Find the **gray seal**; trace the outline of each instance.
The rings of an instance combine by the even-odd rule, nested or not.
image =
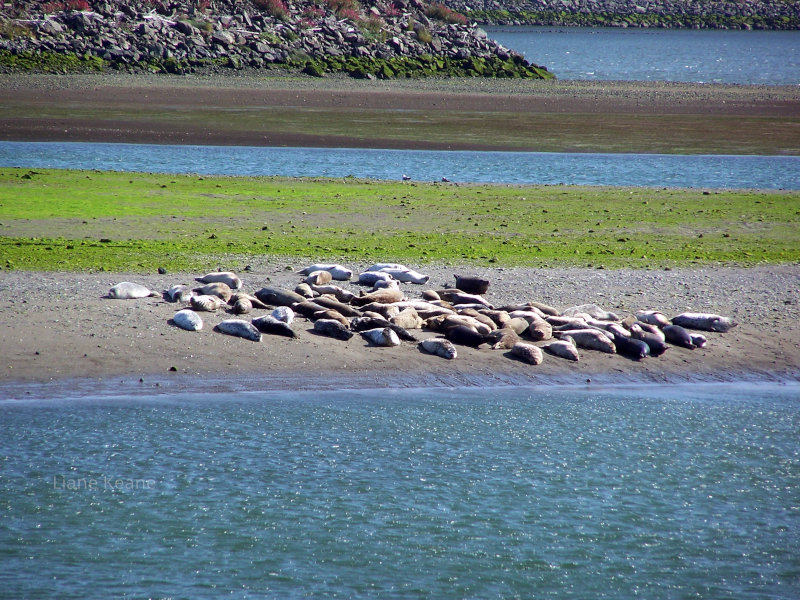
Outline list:
[[[262,337],[260,331],[251,323],[247,321],[239,319],[229,319],[219,322],[214,329],[224,334],[241,338],[256,342],[261,342]]]
[[[695,313],[685,312],[671,319],[672,324],[687,328],[707,331],[724,333],[737,326],[737,323],[730,318],[710,313]]]
[[[341,340],[346,341],[353,337],[354,333],[338,321],[331,319],[320,319],[314,322],[314,331],[319,334]]]
[[[190,309],[182,309],[174,314],[171,320],[172,324],[182,329],[189,331],[198,331],[202,329],[203,325],[202,318],[194,311]]]
[[[422,341],[419,345],[421,349],[427,353],[451,360],[457,358],[457,351],[453,343],[446,339],[442,338],[429,338]]]
[[[278,335],[291,338],[296,338],[297,335],[288,324],[270,315],[265,315],[254,319],[253,318],[252,323],[260,332],[272,335]]]
[[[111,299],[138,299],[153,296],[157,296],[157,294],[141,284],[130,282],[121,282],[110,288],[107,297]]]
[[[381,328],[370,329],[360,332],[362,336],[372,344],[377,346],[388,347],[395,347],[400,345],[400,340],[396,333],[389,327]]]
[[[542,363],[543,359],[543,352],[540,348],[532,344],[521,342],[517,342],[511,349],[510,354],[515,357],[531,365],[538,365]]]

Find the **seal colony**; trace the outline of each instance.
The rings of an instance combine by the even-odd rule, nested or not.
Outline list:
[[[637,361],[656,359],[674,346],[688,350],[707,347],[710,339],[697,331],[720,335],[738,325],[731,318],[711,313],[684,312],[671,318],[649,306],[630,315],[619,315],[590,302],[561,309],[530,299],[498,306],[492,303],[489,279],[454,273],[454,283],[446,282],[439,287],[424,287],[431,277],[397,263],[377,263],[358,275],[342,265],[319,263],[294,272],[298,279],[295,289],[266,285],[251,294],[244,291],[245,283],[233,272],[208,273],[196,279],[204,285],[193,289],[184,284],[168,284],[163,293],[164,302],[181,306],[164,317],[169,325],[204,336],[210,331],[259,343],[275,335],[302,342],[304,334],[329,338],[332,352],[337,352],[337,344],[360,344],[382,351],[399,351],[411,347],[430,357],[458,360],[458,345],[489,352],[502,351],[507,358],[535,366],[546,360],[580,361],[582,352],[601,352]],[[105,298],[132,301],[154,294],[148,289],[128,281],[114,286]],[[206,330],[198,310],[212,323]],[[351,289],[330,283],[335,280]],[[240,317],[252,313],[250,321]]]

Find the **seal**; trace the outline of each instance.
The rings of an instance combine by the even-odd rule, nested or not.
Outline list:
[[[668,347],[663,338],[649,331],[646,331],[636,324],[632,324],[630,332],[631,338],[640,340],[646,343],[650,350],[650,355],[656,357],[662,355],[668,348]]]
[[[190,299],[190,305],[195,311],[214,312],[221,308],[224,304],[223,300],[217,296],[207,295],[201,295],[199,296],[192,296]]]
[[[378,328],[362,331],[361,334],[368,342],[374,345],[384,347],[395,347],[400,345],[400,340],[396,333],[390,328],[387,327],[383,328]]]
[[[262,338],[261,333],[253,324],[247,321],[239,319],[230,319],[222,321],[216,325],[215,330],[227,335],[238,337],[256,342],[260,342]]]
[[[316,321],[315,320],[313,330],[317,333],[326,336],[345,341],[349,340],[355,334],[338,321],[330,319],[320,319]]]
[[[381,289],[353,298],[351,303],[356,306],[362,306],[374,302],[390,304],[404,300],[404,294],[399,289],[385,288],[386,289]]]
[[[240,296],[236,295],[239,296],[233,301],[232,305],[231,312],[235,314],[247,314],[252,310],[253,306],[252,302],[244,295]],[[230,299],[233,300],[233,297]]]
[[[454,305],[463,304],[478,304],[488,309],[492,309],[495,307],[492,304],[479,295],[466,293],[460,290],[448,289],[436,290],[441,299],[451,303]]]
[[[490,283],[488,280],[477,276],[467,276],[455,274],[455,287],[464,292],[470,294],[476,294],[481,295],[486,293],[489,287]]]
[[[657,327],[662,328],[670,324],[670,322],[664,314],[658,311],[652,310],[643,310],[635,312],[636,319],[644,323],[657,326]]]
[[[171,302],[177,302],[188,303],[194,292],[186,284],[179,284],[173,286],[167,290],[164,291],[164,298]]]
[[[266,334],[283,336],[296,339],[297,335],[287,323],[279,320],[271,315],[265,315],[252,320],[252,324],[261,332]]]
[[[710,313],[696,313],[686,312],[672,318],[671,323],[685,328],[724,333],[737,326],[736,322],[729,318]]]
[[[108,290],[107,298],[114,299],[138,299],[153,296],[157,296],[157,294],[141,284],[130,282],[120,282]]]
[[[458,310],[458,314],[471,317],[484,324],[488,327],[493,331],[499,328],[496,322],[491,318],[481,313],[478,309],[470,308]]]
[[[312,320],[336,320],[344,326],[348,328],[350,327],[350,321],[335,309],[324,309],[324,310],[315,312],[312,316]]]
[[[223,301],[228,302],[232,295],[232,290],[227,284],[220,282],[207,284],[199,288],[195,288],[194,292],[199,295],[211,295],[220,297]]]
[[[302,281],[310,286],[325,285],[330,283],[333,279],[331,273],[327,271],[315,271],[306,276],[305,279]]]
[[[543,347],[543,350],[555,356],[577,362],[580,358],[577,348],[572,338],[567,335],[560,340],[551,342]]]
[[[707,343],[707,339],[704,335],[700,334],[690,333],[690,337],[695,348],[701,348],[705,347]]]
[[[412,308],[406,308],[397,315],[390,318],[390,322],[391,322],[405,329],[419,329],[423,326],[423,321],[419,316],[416,310]]]
[[[477,348],[478,347],[485,342],[485,336],[466,326],[462,325],[456,325],[458,326],[448,328],[444,333],[447,339],[456,344],[469,346]]]
[[[300,283],[295,287],[294,292],[306,298],[312,299],[320,294],[314,292],[310,285],[306,283]]]
[[[325,271],[329,272],[334,280],[343,281],[350,281],[353,275],[353,271],[339,264],[319,263],[305,268],[295,273],[299,275],[309,275],[316,271]]]
[[[392,281],[393,279],[390,274],[377,271],[372,272],[365,272],[360,274],[356,284],[374,287],[378,282],[383,282]]]
[[[667,342],[674,345],[689,349],[693,349],[695,348],[690,335],[683,327],[671,324],[661,328],[664,334]]]
[[[304,296],[291,291],[276,287],[267,286],[256,292],[256,297],[266,304],[274,306],[289,306],[307,300]]]
[[[224,283],[232,289],[242,289],[242,281],[234,272],[213,272],[196,279],[198,281],[205,284],[216,283]]]
[[[198,331],[202,329],[203,325],[202,318],[194,311],[190,309],[183,309],[176,312],[171,319],[172,324],[182,329],[189,331]]]
[[[640,360],[650,355],[650,349],[648,344],[641,340],[621,335],[614,334],[614,343],[617,353],[621,355],[627,356],[636,360]]]
[[[586,304],[582,305],[574,306],[562,311],[561,316],[575,316],[579,314],[586,314],[595,319],[606,321],[620,321],[619,317],[614,313],[605,310],[595,304]]]
[[[505,328],[495,330],[488,334],[485,339],[492,349],[511,349],[517,343],[521,341],[519,337],[513,329],[509,328]]]
[[[580,329],[578,330],[569,330],[558,333],[559,339],[565,339],[565,336],[569,336],[574,342],[576,346],[580,348],[596,350],[611,354],[616,354],[616,348],[612,340],[605,333],[595,329]]]
[[[531,365],[538,365],[542,363],[543,359],[543,353],[541,349],[535,345],[522,342],[517,342],[510,350],[511,355]]]
[[[365,331],[369,329],[382,328],[389,328],[393,330],[401,340],[415,342],[418,340],[404,328],[393,323],[381,317],[355,317],[350,322],[350,329],[357,332]]]
[[[385,268],[380,271],[386,273],[392,276],[392,278],[400,282],[416,284],[426,284],[431,277],[410,269],[405,270]]]
[[[279,321],[289,325],[294,321],[295,314],[293,310],[289,307],[285,306],[280,306],[282,307],[277,307],[272,311],[271,316]]]
[[[308,284],[312,291],[319,295],[333,295],[339,302],[348,303],[355,297],[355,294],[336,285],[314,285]]]
[[[315,313],[326,310],[328,308],[312,301],[308,300],[303,302],[296,303],[291,306],[285,308],[291,308],[294,312],[307,318],[311,319]]]
[[[529,325],[525,332],[531,340],[536,341],[550,340],[553,336],[553,326],[534,312],[516,311],[509,314],[514,319],[522,319],[528,322]]]
[[[329,296],[320,296],[314,299],[314,303],[330,309],[335,310],[347,317],[361,316],[362,312],[350,305],[339,301]]]
[[[449,340],[442,338],[429,338],[420,342],[419,346],[424,352],[438,356],[450,360],[457,358],[457,351],[454,345]]]

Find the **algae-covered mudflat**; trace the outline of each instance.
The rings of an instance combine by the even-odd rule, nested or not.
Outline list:
[[[800,192],[548,186],[465,185],[344,179],[304,179],[261,177],[238,177],[0,168],[0,253],[4,269],[146,271],[161,267],[173,270],[205,269],[222,261],[230,269],[240,269],[264,256],[364,261],[389,259],[417,263],[437,262],[503,266],[559,266],[635,268],[721,264],[744,265],[800,261]]]

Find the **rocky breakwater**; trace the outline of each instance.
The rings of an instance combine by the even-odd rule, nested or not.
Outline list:
[[[40,71],[59,72],[113,69],[130,72],[146,71],[172,73],[211,72],[232,69],[290,69],[316,76],[341,71],[360,78],[416,77],[433,75],[542,78],[552,77],[545,68],[527,62],[522,56],[499,45],[461,15],[439,4],[431,5],[418,0],[301,0],[287,5],[284,0],[208,1],[176,1],[131,0],[120,2],[69,0],[52,2],[17,2],[3,5],[0,15],[0,69],[7,71]]]
[[[485,0],[478,2],[467,0],[444,0],[448,7],[461,12],[481,23],[506,24],[555,25],[680,28],[749,29],[800,29],[800,2],[781,0],[708,0],[701,2],[694,0]]]

